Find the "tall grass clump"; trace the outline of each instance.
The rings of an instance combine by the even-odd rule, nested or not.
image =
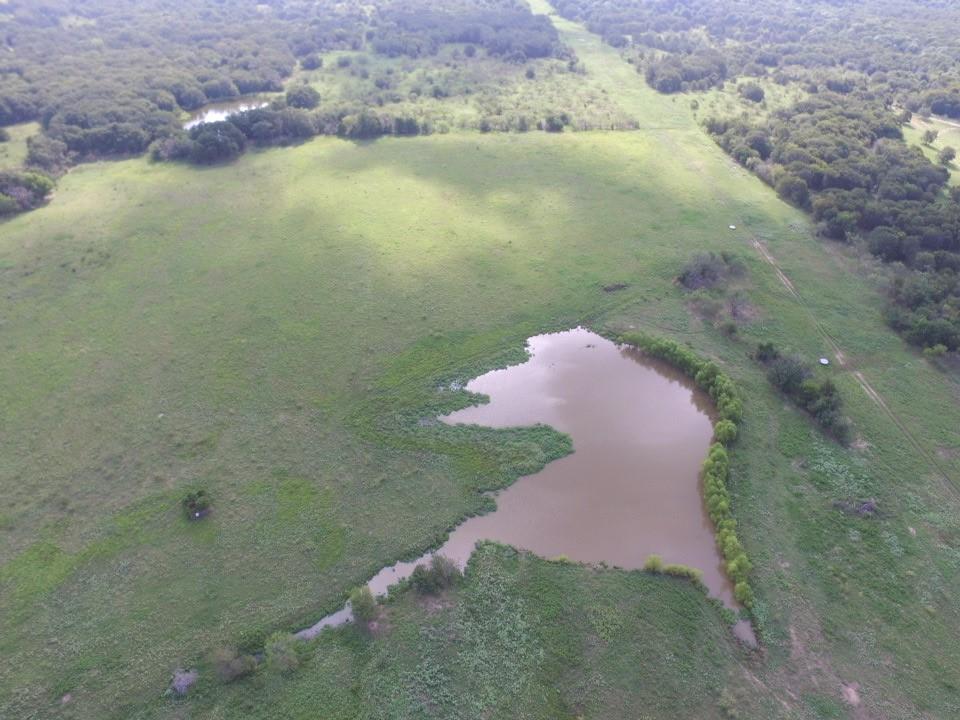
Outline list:
[[[729,459],[727,449],[735,441],[743,415],[743,404],[738,390],[732,379],[721,371],[715,363],[701,358],[689,349],[671,340],[656,338],[637,332],[620,335],[619,342],[638,348],[646,354],[669,363],[682,371],[713,399],[718,411],[718,419],[714,426],[714,441],[703,464],[704,499],[715,530],[716,542],[725,560],[727,573],[734,585],[735,599],[748,609],[752,608],[754,597],[748,576],[752,565],[737,535],[737,522],[732,514],[730,494],[727,485],[729,478]]]

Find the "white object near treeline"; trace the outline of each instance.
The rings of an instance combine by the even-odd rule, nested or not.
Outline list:
[[[829,359],[825,357],[821,357],[819,360],[819,363],[824,366],[828,366],[830,363]]]
[[[736,230],[736,226],[734,225],[729,225],[729,229],[732,230]]]

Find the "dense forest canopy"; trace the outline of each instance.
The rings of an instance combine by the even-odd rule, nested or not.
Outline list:
[[[631,45],[647,52],[647,68],[659,89],[666,91],[700,89],[714,82],[743,75],[755,76],[772,75],[781,80],[818,81],[840,92],[866,87],[888,100],[894,100],[913,110],[926,109],[960,118],[960,39],[956,32],[960,11],[954,3],[931,0],[869,0],[865,2],[834,0],[759,2],[743,0],[559,0],[554,4],[564,16],[582,21],[617,47]]]
[[[807,99],[767,114],[744,112],[741,117],[706,118],[705,126],[727,152],[777,190],[784,199],[813,213],[822,235],[835,240],[859,242],[891,267],[888,319],[912,343],[938,351],[960,349],[960,192],[947,190],[952,151],[944,148],[939,166],[903,142],[902,126],[915,113],[960,117],[960,6],[935,0],[818,1],[762,3],[740,0],[557,0],[561,14],[584,23],[626,54],[654,89],[666,93],[703,91],[736,81],[742,97],[762,104],[765,92],[758,82],[802,87]]]
[[[546,18],[534,16],[520,0],[486,0],[480,3],[448,0],[442,4],[393,0],[370,5],[354,2],[275,0],[271,2],[202,0],[188,3],[161,0],[51,0],[41,3],[11,0],[0,14],[0,37],[7,52],[0,62],[0,126],[36,119],[42,122],[45,134],[31,143],[31,163],[52,172],[80,159],[143,152],[151,142],[178,134],[180,112],[245,94],[279,90],[298,65],[315,66],[317,53],[338,49],[369,49],[388,55],[433,55],[446,43],[469,43],[509,62],[563,54],[555,30]]]

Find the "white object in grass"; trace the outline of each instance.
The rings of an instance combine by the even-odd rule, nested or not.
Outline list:
[[[821,357],[819,360],[819,363],[824,366],[828,366],[830,363],[829,359],[825,357]]]

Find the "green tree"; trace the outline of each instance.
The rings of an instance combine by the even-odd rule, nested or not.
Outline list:
[[[289,106],[301,109],[312,109],[318,107],[320,100],[320,96],[319,92],[309,85],[299,85],[290,89],[286,94],[286,101]]]
[[[350,594],[349,600],[354,617],[358,622],[368,623],[375,619],[377,615],[377,602],[368,586],[356,587]]]
[[[938,158],[939,163],[944,166],[949,166],[957,156],[957,151],[952,147],[948,146],[939,151]]]
[[[300,660],[298,652],[298,647],[300,640],[290,633],[277,632],[269,637],[265,646],[266,665],[271,671],[284,674],[291,672],[299,666]]]

